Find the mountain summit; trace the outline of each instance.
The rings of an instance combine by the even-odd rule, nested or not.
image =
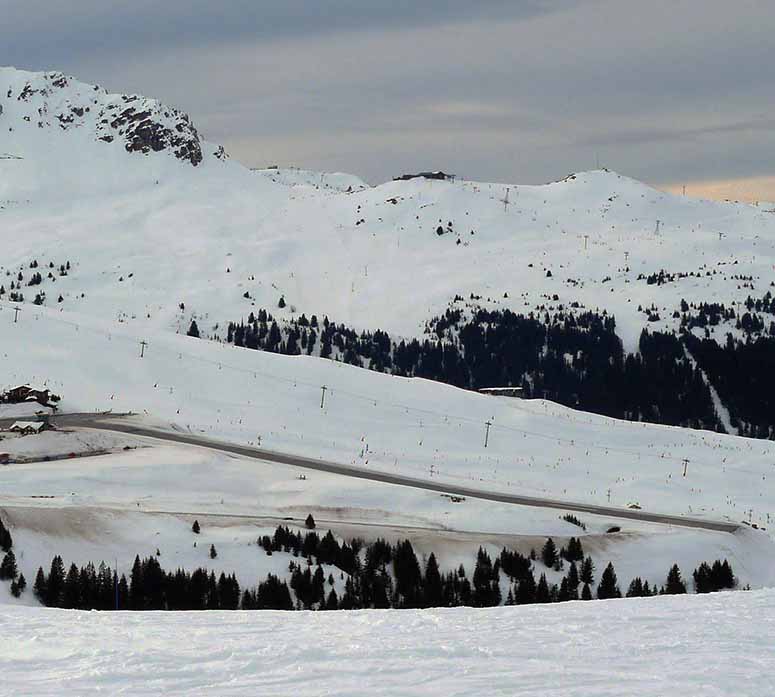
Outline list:
[[[95,141],[110,144],[120,144],[128,153],[168,152],[176,158],[193,166],[199,165],[204,158],[203,148],[207,147],[188,115],[177,109],[167,106],[156,100],[136,95],[113,94],[95,85],[85,84],[59,72],[29,72],[8,68],[0,68],[0,126],[7,134],[27,123],[33,128],[65,131],[82,130],[92,134]],[[221,159],[226,157],[223,147],[216,146],[212,154]]]

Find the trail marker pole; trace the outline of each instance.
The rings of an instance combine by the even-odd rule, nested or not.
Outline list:
[[[588,241],[589,235],[584,235],[584,249],[586,252],[588,245]]]
[[[144,357],[144,353],[145,347],[149,344],[144,340],[143,340],[140,342],[141,346],[141,351],[140,358],[142,358]]]
[[[320,407],[322,410],[324,407],[325,393],[328,388],[325,385],[321,387],[322,392],[321,396],[321,400]]]
[[[14,309],[15,316],[14,317],[14,323],[17,323],[18,321],[19,312],[21,311],[21,307],[20,309],[17,305]]]
[[[488,444],[489,435],[490,427],[492,426],[492,422],[488,420],[485,424],[486,428],[484,447],[487,448]]]
[[[687,475],[687,473],[689,461],[688,459],[684,459],[683,462],[684,467],[683,472],[683,477],[685,478]]]

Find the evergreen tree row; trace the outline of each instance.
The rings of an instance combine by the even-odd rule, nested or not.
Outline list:
[[[723,431],[706,379],[706,375],[731,413],[733,426],[744,436],[775,439],[775,321],[764,322],[759,313],[775,314],[775,303],[770,292],[760,299],[749,298],[741,315],[719,303],[681,304],[679,334],[642,330],[636,353],[625,353],[617,335],[614,319],[606,314],[559,307],[552,312],[517,314],[507,310],[474,310],[470,317],[454,307],[427,323],[425,339],[395,341],[384,331],[358,333],[344,325],[303,315],[282,328],[265,309],[249,316],[247,322],[230,323],[226,339],[236,345],[290,355],[307,354],[330,358],[373,370],[402,376],[426,378],[470,389],[494,386],[521,386],[526,397],[545,397],[574,408],[623,419]],[[733,321],[746,338],[735,338],[729,333],[723,346],[708,334],[701,339],[691,331]]]
[[[526,397],[545,397],[574,408],[619,418],[724,431],[699,367],[686,355],[681,339],[673,334],[643,331],[637,353],[626,354],[615,331],[615,319],[605,314],[560,307],[556,311],[522,315],[506,310],[475,310],[469,318],[459,309],[450,309],[427,324],[425,339],[395,341],[384,331],[358,333],[343,325],[303,315],[283,328],[265,309],[249,316],[247,322],[229,323],[226,340],[236,345],[290,355],[307,354],[330,358],[373,370],[408,377],[422,377],[470,389],[497,386],[521,386]]]
[[[698,337],[688,332],[683,338],[684,344],[706,374],[730,413],[732,425],[738,429],[741,435],[757,438],[775,439],[775,423],[772,418],[775,413],[775,337],[761,336],[754,339],[749,335],[743,340],[727,334],[726,342],[722,347],[715,339]]]
[[[596,568],[590,556],[585,556],[580,539],[573,538],[560,550],[550,537],[539,552],[532,550],[528,556],[505,548],[494,558],[480,546],[470,579],[462,564],[455,570],[442,574],[433,552],[422,565],[408,539],[392,544],[380,538],[368,545],[356,539],[340,543],[329,530],[322,538],[315,531],[295,532],[280,525],[272,536],[264,536],[257,541],[267,555],[283,552],[295,555],[289,564],[289,582],[271,573],[254,588],[241,589],[234,575],[216,574],[206,569],[165,571],[156,557],[136,557],[129,578],[119,576],[105,564],[70,565],[67,571],[60,555],[53,558],[48,574],[40,567],[34,583],[34,595],[46,606],[75,609],[184,610],[226,609],[325,610],[372,608],[419,608],[465,606],[486,607],[592,599]],[[697,592],[705,593],[734,587],[738,584],[727,561],[716,560],[713,564],[703,563],[692,573]],[[687,586],[677,565],[673,565],[660,589],[636,577],[630,584],[625,597],[687,593]],[[606,565],[596,589],[597,599],[622,598],[613,564]],[[567,570],[559,584],[550,583],[538,564],[557,572]],[[16,578],[15,557],[0,567],[5,578]],[[337,594],[335,572],[324,573],[323,563],[335,568],[344,590]]]

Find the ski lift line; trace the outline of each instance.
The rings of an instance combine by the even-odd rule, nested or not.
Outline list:
[[[493,423],[491,427],[492,431],[504,431],[543,439],[590,450],[594,450],[652,459],[673,461],[682,465],[686,458],[662,453],[658,454],[614,446],[587,442],[578,439],[543,433],[501,424]],[[205,358],[166,346],[162,344],[153,344],[154,349],[183,356],[191,360],[248,375],[253,375],[283,383],[319,390],[320,385],[295,379],[281,377],[257,370],[235,366],[225,362]],[[453,421],[458,423],[474,425],[479,429],[482,420],[387,401],[381,402],[373,397],[352,392],[348,390],[329,388],[331,396],[335,398],[338,394],[372,403],[376,401],[385,406],[411,413],[437,417],[448,422]],[[57,321],[63,324],[88,331],[98,336],[115,336],[135,345],[139,339],[124,335],[111,333],[57,317],[34,313],[33,318]],[[235,407],[256,409],[255,405],[241,403],[223,402],[222,404]],[[691,460],[694,464],[707,467],[717,466],[718,463],[711,464],[696,460]],[[0,310],[10,307],[0,301]],[[734,463],[728,463],[729,467],[734,468]]]
[[[505,431],[591,449],[622,454],[648,457],[650,454],[635,450],[586,442],[519,428],[493,423],[493,430]],[[233,366],[224,362],[205,358],[178,350],[171,352],[185,355],[188,359],[246,374],[260,375],[265,378],[288,384],[301,385],[315,390],[320,389],[318,385],[288,378],[284,378],[259,371]],[[451,420],[461,423],[480,426],[480,420],[392,402],[382,402],[386,406],[412,413],[418,413],[441,418],[447,421]],[[46,317],[76,328],[83,328],[99,336],[106,336],[106,332],[58,317]],[[345,390],[330,390],[333,397],[337,392],[346,396],[374,403],[374,398]],[[682,464],[684,458],[662,454],[650,456],[656,459],[671,460]],[[224,405],[246,408],[254,406],[249,404],[223,402]],[[137,340],[126,336],[120,336],[125,340],[134,344]],[[161,349],[166,352],[170,352],[170,348],[162,344]],[[44,317],[36,312],[35,319],[39,320]]]

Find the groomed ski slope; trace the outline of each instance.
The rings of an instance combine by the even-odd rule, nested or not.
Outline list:
[[[768,528],[775,511],[775,493],[769,483],[775,474],[775,443],[676,428],[620,421],[571,410],[549,402],[494,398],[424,380],[393,377],[322,359],[282,356],[166,333],[136,335],[128,327],[43,308],[25,307],[16,323],[12,305],[0,303],[0,331],[11,339],[2,346],[4,385],[33,380],[63,394],[62,411],[133,411],[167,427],[182,428],[224,440],[376,470],[401,472],[427,479],[441,479],[485,488],[618,506],[638,505],[649,511],[752,522]],[[484,444],[487,421],[491,425],[486,449]]]
[[[775,634],[775,591],[754,592],[569,603],[558,605],[474,609],[468,608],[414,611],[300,612],[105,613],[0,607],[4,649],[0,653],[0,695],[80,695],[97,691],[113,695],[265,695],[299,697],[335,694],[340,696],[451,697],[477,694],[579,697],[685,695],[764,697],[772,694],[772,638]]]

